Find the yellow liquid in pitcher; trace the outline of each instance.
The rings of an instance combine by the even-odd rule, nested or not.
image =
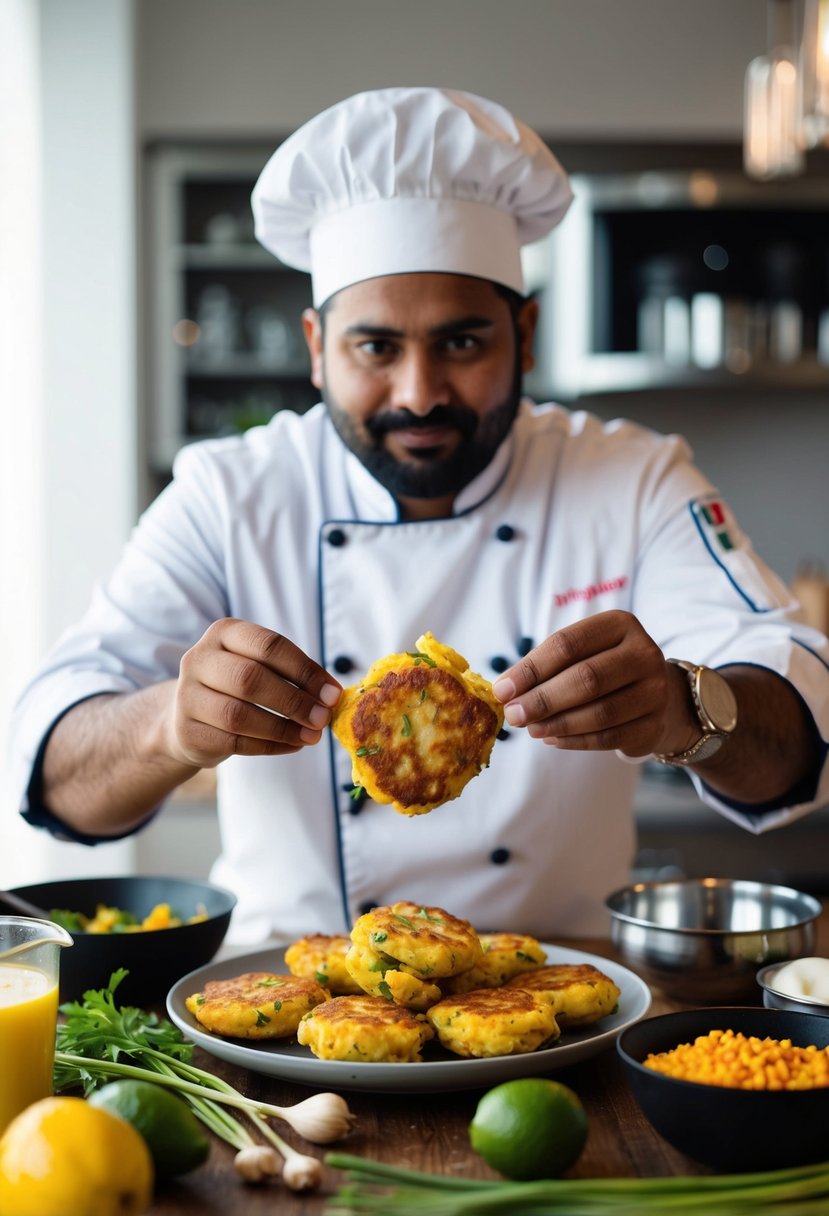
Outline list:
[[[35,1101],[51,1095],[58,1002],[58,984],[42,971],[30,967],[0,964],[0,1134],[16,1115]]]

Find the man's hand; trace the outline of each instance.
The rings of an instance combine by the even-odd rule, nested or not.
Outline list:
[[[235,618],[214,621],[197,644],[184,654],[164,731],[165,748],[173,761],[200,767],[213,767],[232,755],[279,755],[298,751],[303,746],[317,743],[342,690],[340,685],[286,637],[265,628]]]
[[[692,744],[700,733],[692,718],[684,676],[677,681],[676,672],[635,617],[623,611],[609,611],[586,618],[551,635],[494,682],[494,694],[506,704],[505,717],[512,726],[526,726],[530,735],[566,750],[618,750],[630,756],[642,756],[661,751],[679,751]]]

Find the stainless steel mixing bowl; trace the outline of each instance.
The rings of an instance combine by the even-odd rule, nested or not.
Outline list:
[[[776,985],[777,975],[785,963],[777,962],[768,965],[757,972],[756,981],[763,993],[763,1005],[769,1008],[808,1013],[829,1018],[829,1003],[805,996],[791,996],[779,990]]]
[[[759,967],[814,953],[815,921],[822,911],[821,902],[812,896],[784,886],[745,880],[707,878],[638,883],[616,891],[605,901],[611,915],[611,938],[627,964],[648,982],[678,1000],[702,1004],[720,1004],[738,1000],[756,1004],[759,995],[755,977]]]

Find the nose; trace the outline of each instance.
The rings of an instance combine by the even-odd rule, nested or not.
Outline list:
[[[439,360],[434,359],[427,350],[411,349],[395,365],[391,388],[391,406],[396,409],[406,409],[419,416],[426,416],[437,405],[446,405],[450,403],[450,389],[445,372]]]

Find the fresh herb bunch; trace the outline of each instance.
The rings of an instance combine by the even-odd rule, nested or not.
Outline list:
[[[311,1114],[306,1104],[323,1098],[343,1103],[336,1095],[317,1095],[289,1109],[249,1099],[220,1078],[191,1064],[193,1046],[170,1021],[132,1006],[116,1007],[114,993],[128,972],[122,968],[112,974],[107,988],[86,992],[82,1001],[61,1005],[65,1020],[58,1026],[53,1083],[55,1092],[82,1088],[85,1096],[108,1081],[121,1077],[148,1079],[173,1089],[189,1103],[197,1117],[221,1139],[240,1151],[257,1147],[249,1129],[225,1107],[241,1110],[261,1136],[277,1149],[287,1161],[283,1175],[288,1181],[290,1165],[301,1180],[309,1172],[303,1163],[320,1164],[291,1148],[268,1124],[266,1116],[284,1119],[308,1138],[323,1143],[344,1135],[352,1119],[347,1109]]]
[[[365,1160],[349,1154],[330,1153],[324,1158],[327,1165],[348,1171],[349,1184],[341,1188],[326,1209],[327,1216],[658,1216],[681,1212],[701,1216],[753,1216],[758,1212],[791,1216],[819,1216],[827,1211],[829,1195],[829,1163],[757,1173],[697,1177],[561,1179],[526,1182],[502,1182],[441,1176]]]

